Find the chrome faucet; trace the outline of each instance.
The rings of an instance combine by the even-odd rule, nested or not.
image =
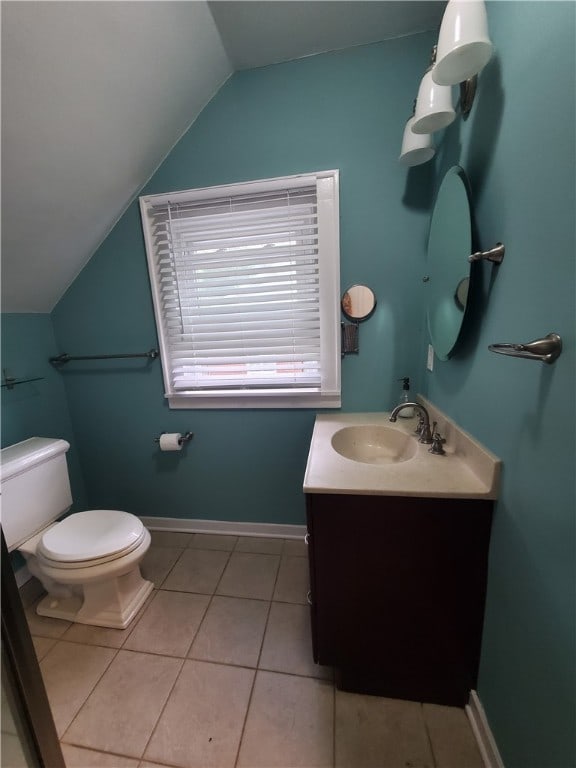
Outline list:
[[[416,402],[407,402],[396,406],[390,415],[389,420],[396,423],[399,412],[406,408],[413,408],[417,410],[423,422],[419,434],[418,442],[426,444],[431,444],[433,443],[430,427],[430,422],[429,415],[425,407]]]

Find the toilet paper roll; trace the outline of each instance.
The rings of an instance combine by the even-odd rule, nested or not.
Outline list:
[[[182,444],[181,440],[182,436],[181,433],[165,433],[160,435],[159,444],[161,451],[180,451],[182,448]]]

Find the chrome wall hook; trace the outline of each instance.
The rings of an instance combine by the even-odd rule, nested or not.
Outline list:
[[[488,349],[493,352],[510,356],[539,361],[547,364],[551,364],[560,356],[562,349],[562,341],[560,336],[555,333],[551,333],[543,338],[532,341],[524,344],[510,343],[500,343],[489,345]]]
[[[479,251],[472,254],[468,257],[468,261],[471,263],[482,260],[490,261],[498,264],[502,263],[505,252],[505,246],[501,243],[497,243],[496,246],[489,250],[485,251]]]

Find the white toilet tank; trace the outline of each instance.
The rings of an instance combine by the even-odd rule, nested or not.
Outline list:
[[[0,450],[1,507],[0,520],[9,551],[15,549],[25,541],[62,515],[70,508],[72,501],[66,458],[66,453],[70,446],[66,440],[34,437]]]

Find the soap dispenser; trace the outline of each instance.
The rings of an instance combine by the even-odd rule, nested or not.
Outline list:
[[[410,387],[410,382],[409,377],[404,377],[398,380],[403,382],[402,392],[398,404],[401,405],[405,403],[411,402],[410,393],[409,395]],[[405,408],[398,413],[398,417],[408,418],[412,418],[414,415],[414,408]]]

